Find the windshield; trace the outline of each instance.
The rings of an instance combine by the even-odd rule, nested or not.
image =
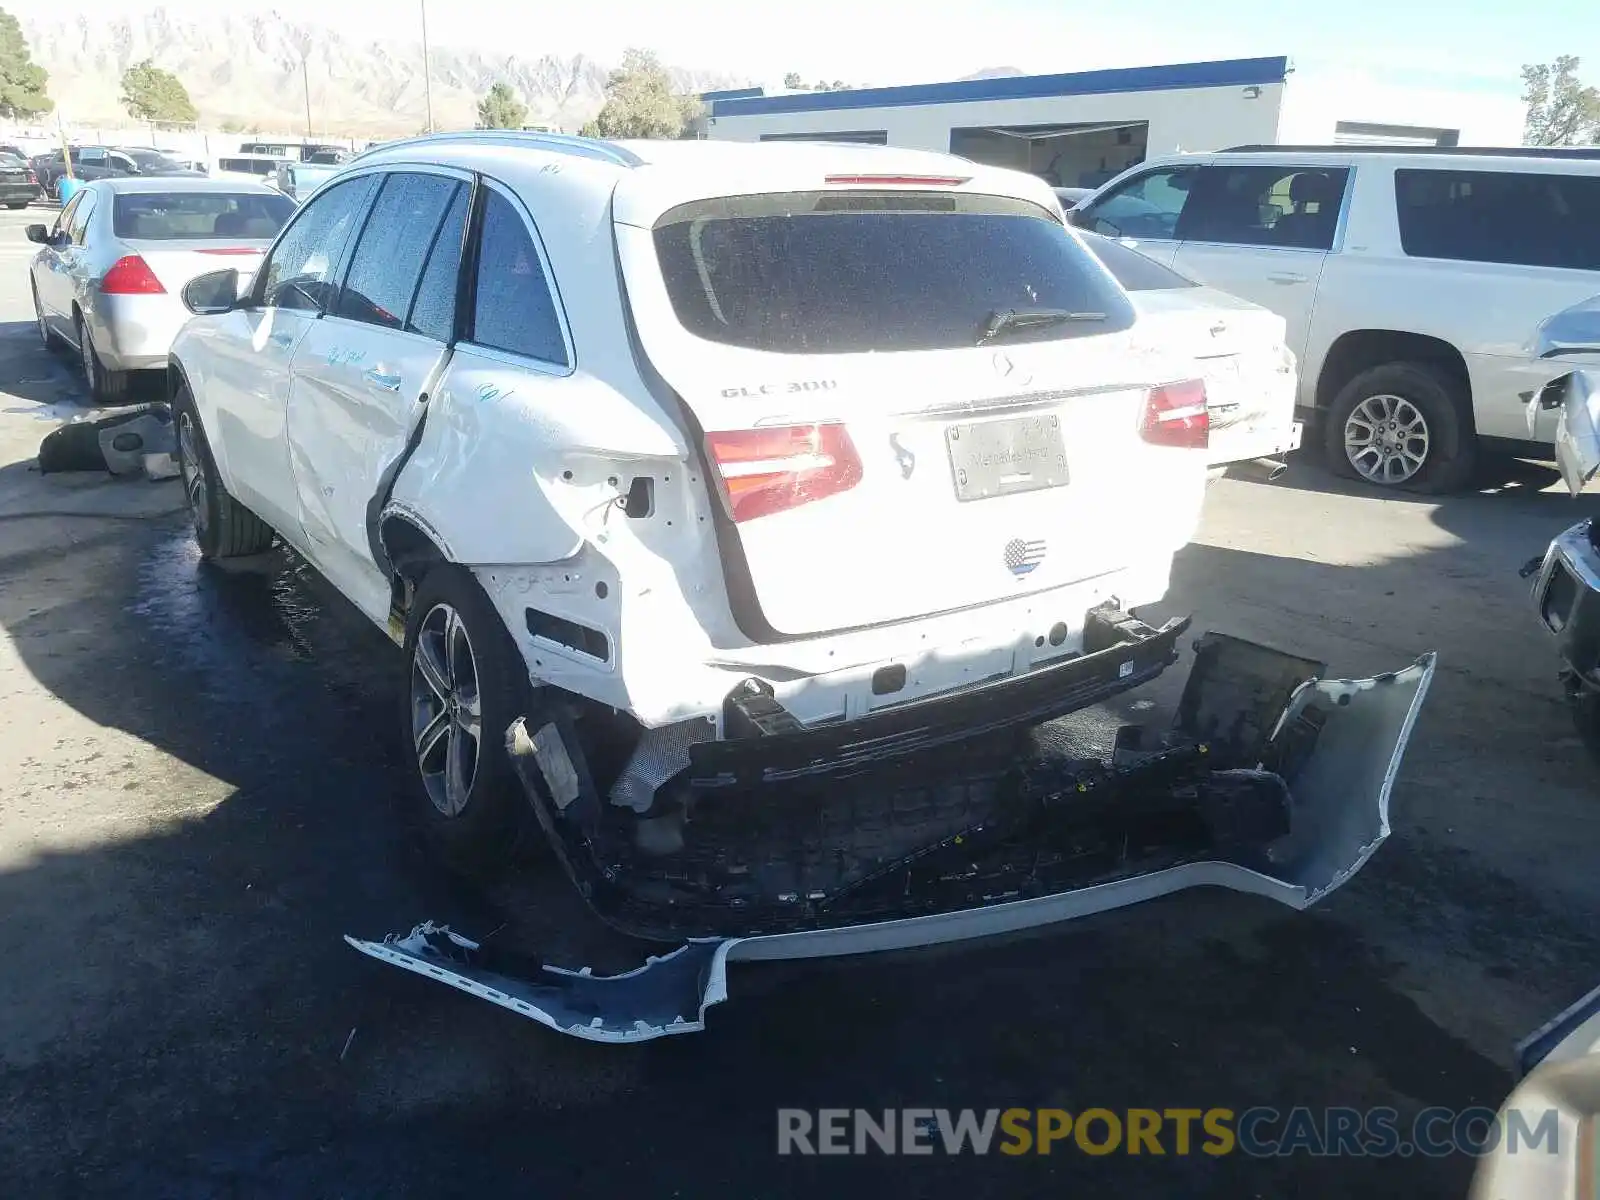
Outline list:
[[[174,170],[181,169],[179,164],[167,156],[155,151],[143,150],[130,150],[122,152],[135,161],[141,171],[164,170]]]
[[[1012,310],[1052,309],[1105,315],[1097,321],[1056,320],[1008,330],[1008,342],[1058,340],[1126,329],[1134,321],[1130,302],[1049,211],[1020,199],[941,192],[793,192],[720,198],[684,204],[664,214],[653,229],[657,254],[675,314],[689,332],[715,342],[761,350],[805,354],[928,350],[978,345],[996,314]]]
[[[1087,246],[1115,277],[1125,290],[1130,292],[1168,290],[1198,287],[1198,283],[1163,265],[1118,241],[1082,230],[1080,235]]]
[[[131,240],[165,240],[222,238],[268,240],[275,236],[295,210],[294,201],[281,195],[204,192],[128,192],[115,195],[113,209],[113,226],[115,237]]]

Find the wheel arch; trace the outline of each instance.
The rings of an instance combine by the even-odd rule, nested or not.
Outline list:
[[[455,563],[443,539],[424,519],[407,509],[390,504],[369,525],[370,548],[377,564],[389,580],[391,589],[389,624],[391,635],[401,639],[412,601],[423,578],[435,565]]]
[[[1458,388],[1457,397],[1466,429],[1475,432],[1470,373],[1465,359],[1460,350],[1447,340],[1430,335],[1390,329],[1362,329],[1348,331],[1335,340],[1324,357],[1315,392],[1315,408],[1324,412],[1330,408],[1341,390],[1360,373],[1373,367],[1390,363],[1415,362],[1436,367],[1448,375]]]

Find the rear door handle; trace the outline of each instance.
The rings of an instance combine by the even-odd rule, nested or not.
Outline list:
[[[1295,284],[1307,282],[1308,278],[1306,275],[1294,272],[1271,272],[1267,277],[1269,281],[1279,284]]]
[[[388,374],[380,371],[376,368],[368,368],[363,374],[363,379],[375,386],[394,392],[399,391],[402,383],[402,377],[397,374]]]

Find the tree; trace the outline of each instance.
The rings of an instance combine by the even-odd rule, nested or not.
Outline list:
[[[807,90],[799,73],[795,72],[788,72],[783,79],[783,87],[791,91],[800,90]]]
[[[478,129],[520,129],[527,121],[528,109],[506,82],[495,82],[478,105]]]
[[[1549,64],[1531,64],[1522,66],[1523,99],[1527,106],[1523,143],[1533,146],[1565,146],[1594,140],[1600,123],[1600,93],[1593,87],[1583,85],[1576,76],[1580,58],[1564,54]]]
[[[185,88],[175,75],[155,66],[151,60],[147,59],[126,70],[122,78],[121,104],[136,118],[153,124],[176,125],[193,123],[197,118],[197,111]]]
[[[680,137],[696,111],[698,102],[693,96],[681,96],[674,92],[670,76],[653,53],[638,48],[626,51],[622,66],[611,73],[605,89],[606,100],[599,114],[582,128],[584,135],[593,137],[674,139]]]
[[[0,9],[0,113],[11,119],[28,119],[50,111],[55,105],[46,93],[48,74],[31,60],[30,52],[17,19],[9,13]]]

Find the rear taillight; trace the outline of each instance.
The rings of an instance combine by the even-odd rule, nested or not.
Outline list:
[[[1198,379],[1155,387],[1148,393],[1141,430],[1142,439],[1154,445],[1205,449],[1209,443],[1209,420],[1204,383]]]
[[[100,290],[107,294],[137,295],[164,294],[166,290],[143,258],[137,255],[128,255],[119,259],[110,267],[101,281]]]
[[[31,168],[27,173],[27,182],[33,185],[37,185],[38,181],[36,173]]]
[[[862,479],[862,463],[844,426],[839,422],[710,432],[706,436],[707,451],[722,479],[729,510],[735,522],[743,522],[784,511],[849,490]]]

